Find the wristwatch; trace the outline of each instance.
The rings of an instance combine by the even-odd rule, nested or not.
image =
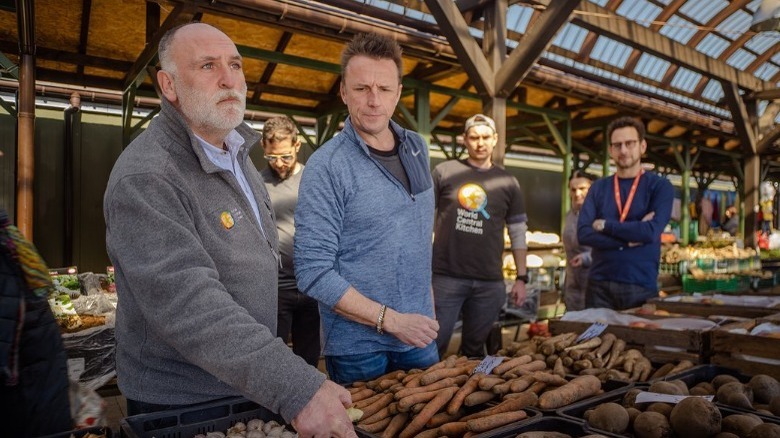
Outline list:
[[[522,281],[523,282],[527,284],[529,281],[529,277],[527,273],[526,274],[518,275],[516,276],[516,280]]]
[[[597,221],[597,226],[594,226],[594,229],[598,232],[602,232],[604,229],[605,225],[604,221],[599,221],[598,223]]]

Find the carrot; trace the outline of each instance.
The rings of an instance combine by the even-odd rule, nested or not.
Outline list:
[[[510,387],[511,392],[518,393],[524,391],[536,381],[531,374],[514,379]]]
[[[491,373],[493,374],[500,375],[519,365],[523,365],[531,362],[532,360],[531,355],[524,355],[522,356],[513,358],[507,361],[503,362],[494,368]]]
[[[560,377],[565,377],[566,372],[564,367],[563,360],[559,357],[556,361],[553,367],[553,374],[554,374]]]
[[[391,421],[390,417],[384,419],[374,423],[368,424],[362,424],[358,425],[359,428],[367,432],[374,433],[379,432],[383,430],[388,426]]]
[[[371,389],[367,388],[366,388],[364,388],[354,393],[352,393],[351,397],[353,404],[360,401],[370,397],[376,393]]]
[[[524,411],[517,411],[513,412],[508,412],[500,413],[477,419],[470,420],[467,422],[468,430],[474,432],[485,432],[526,418],[528,414]]]
[[[452,398],[449,403],[446,410],[447,413],[452,415],[460,409],[466,397],[473,392],[477,390],[479,382],[479,380],[486,375],[482,373],[475,373],[469,377],[469,378],[458,390]]]
[[[578,335],[572,332],[573,333],[568,333],[565,337],[558,341],[554,343],[555,351],[563,351],[567,347],[571,345],[576,339]]]
[[[433,399],[439,392],[447,390],[455,387],[449,387],[442,389],[418,393],[407,396],[398,400],[398,408],[400,412],[405,412],[410,411],[411,407],[419,403],[423,403]]]
[[[541,353],[546,356],[555,352],[555,343],[564,339],[570,335],[570,333],[566,333],[557,335],[547,339],[540,344],[537,350]]]
[[[539,381],[535,381],[526,391],[528,391],[533,392],[537,394],[541,393],[544,389],[548,386],[547,383]]]
[[[426,423],[426,427],[431,428],[435,428],[447,423],[454,422],[459,419],[463,416],[463,410],[459,410],[454,414],[450,414],[446,412],[440,412],[436,414]]]
[[[367,388],[364,386],[354,386],[346,389],[351,393],[349,394],[354,394],[361,391],[365,390]]]
[[[389,417],[393,416],[393,408],[397,406],[394,402],[376,412],[372,415],[368,417],[365,416],[365,414],[358,424],[371,424]]]
[[[546,363],[542,360],[537,360],[530,363],[522,365],[517,366],[505,373],[504,372],[504,376],[514,377],[518,377],[536,371],[540,371],[546,369],[547,367]]]
[[[490,401],[498,395],[490,391],[475,391],[467,396],[464,401],[465,406],[475,406]]]
[[[366,382],[366,386],[373,389],[377,389],[376,388],[382,380],[389,379],[393,379],[398,380],[398,376],[401,375],[401,376],[406,375],[404,371],[395,370],[385,374],[377,377],[371,380]]]
[[[514,394],[510,394],[517,397],[507,398],[497,405],[493,407],[467,416],[460,419],[460,421],[467,421],[471,419],[480,418],[490,415],[506,412],[518,411],[536,404],[538,400],[538,396],[532,392],[523,392],[525,393]]]
[[[597,394],[601,388],[601,381],[596,376],[580,376],[575,378],[570,382],[558,388],[543,393],[539,398],[538,406],[543,409],[556,409],[570,404],[587,397]]]
[[[399,413],[393,417],[382,434],[382,438],[394,438],[407,422],[409,414],[407,413]]]
[[[406,388],[412,388],[419,387],[420,385],[420,380],[424,374],[425,373],[417,373],[413,375],[412,374],[410,379],[405,379],[404,378],[403,383]],[[406,376],[409,377],[411,376]]]
[[[456,378],[449,377],[438,381],[432,384],[426,386],[422,386],[414,388],[405,388],[400,390],[395,393],[396,400],[399,400],[410,395],[441,389],[450,386],[456,385]]]
[[[433,429],[424,431],[414,435],[414,438],[437,438],[439,437],[438,428],[437,429]]]
[[[468,427],[468,423],[462,421],[460,422],[452,422],[442,425],[438,428],[439,436],[448,436],[446,437],[455,436],[460,436],[469,431]]]
[[[452,368],[448,368],[438,369],[429,373],[427,373],[421,377],[420,382],[421,386],[426,386],[435,382],[442,379],[449,377],[454,377],[463,374],[468,374],[471,370],[471,365],[463,365]]]
[[[400,383],[400,380],[396,379],[385,379],[381,381],[380,381],[377,387],[382,390],[386,390],[395,385]]]
[[[357,408],[358,409],[362,409],[367,406],[368,406],[380,398],[384,396],[384,393],[377,393],[377,394],[359,401],[353,403],[353,407]]]
[[[426,423],[442,408],[446,405],[456,392],[456,388],[448,388],[438,392],[434,398],[429,402],[425,406],[420,412],[407,426],[401,433],[399,437],[402,438],[411,438],[420,432],[424,428]]]
[[[393,399],[392,394],[384,394],[373,403],[363,408],[363,417],[367,418],[370,417],[388,405]]]

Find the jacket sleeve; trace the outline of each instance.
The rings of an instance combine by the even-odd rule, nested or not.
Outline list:
[[[294,255],[295,271],[299,290],[330,308],[335,306],[350,286],[349,282],[339,274],[336,268],[341,233],[343,226],[346,194],[340,181],[325,166],[328,160],[313,156],[303,171],[295,215],[296,232],[294,238]]]
[[[651,195],[651,199],[648,212],[655,212],[653,219],[646,221],[627,221],[622,223],[614,220],[606,221],[605,225],[604,234],[623,240],[631,242],[650,243],[656,240],[660,235],[670,219],[673,202],[674,190],[671,184],[666,180],[658,180]]]
[[[163,176],[143,174],[126,176],[110,187],[105,200],[108,252],[117,269],[117,282],[126,286],[126,298],[132,300],[142,314],[147,327],[189,362],[229,385],[248,398],[280,414],[289,421],[308,403],[325,379],[324,375],[295,356],[286,345],[236,301],[220,281],[220,272],[201,243],[196,227],[189,214],[191,204],[185,194]],[[276,290],[262,292],[276,295]],[[253,250],[236,248],[236,252]]]
[[[579,244],[602,250],[606,250],[617,249],[626,245],[628,242],[622,241],[594,230],[592,224],[596,219],[600,219],[603,214],[597,211],[597,204],[599,197],[598,189],[594,185],[589,191],[587,195],[578,217],[577,230],[577,235]]]

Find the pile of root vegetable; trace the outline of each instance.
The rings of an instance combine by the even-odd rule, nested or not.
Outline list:
[[[746,409],[756,409],[756,414],[777,415],[780,411],[780,384],[774,378],[764,375],[756,375],[747,383],[743,384],[734,376],[723,374],[717,376],[710,381],[700,382],[690,388],[683,380],[661,381],[655,382],[645,389],[634,388],[628,391],[620,404],[613,402],[601,404],[585,412],[584,417],[590,428],[596,429],[615,434],[631,435],[637,438],[668,438],[672,437],[689,438],[709,437],[726,438],[780,438],[780,425],[765,421],[758,415],[719,408],[715,403]],[[657,402],[636,404],[636,396],[643,391],[664,394],[685,396],[692,395],[715,395],[714,403],[699,397],[688,397],[676,404]]]
[[[397,371],[367,382],[357,382],[349,389],[352,394],[353,407],[363,411],[357,425],[366,432],[381,433],[381,437],[468,437],[526,419],[528,414],[522,409],[535,406],[545,409],[555,409],[597,394],[601,392],[601,382],[596,376],[579,376],[569,380],[546,369],[545,362],[527,356],[506,359],[488,374],[472,372],[481,361],[452,356],[424,370]],[[490,406],[485,404],[492,401],[497,402]]]
[[[499,351],[498,355],[518,358],[529,357],[535,362],[542,361],[553,373],[562,377],[566,375],[592,375],[598,377],[601,381],[616,380],[632,382],[645,381],[675,374],[692,367],[693,363],[685,359],[677,363],[669,363],[655,371],[650,361],[638,349],[626,349],[626,342],[609,333],[575,344],[578,334],[572,332],[562,334],[548,338],[536,337],[526,341],[512,344],[508,347]]]
[[[195,435],[195,438],[288,438],[294,438],[298,435],[291,431],[287,430],[285,426],[273,420],[269,421],[264,421],[260,419],[253,419],[246,422],[238,422],[235,424],[224,433],[218,431]]]

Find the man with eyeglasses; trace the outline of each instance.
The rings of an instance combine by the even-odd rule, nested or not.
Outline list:
[[[302,144],[297,135],[297,128],[289,117],[275,117],[266,121],[263,127],[262,143],[268,167],[260,172],[269,194],[276,219],[276,225],[279,238],[279,251],[281,258],[278,283],[277,336],[286,342],[292,336],[293,351],[311,365],[317,366],[320,355],[320,321],[317,301],[301,293],[298,289],[295,277],[293,261],[293,250],[295,227],[294,216],[303,167],[296,158]]]
[[[610,140],[609,153],[617,169],[615,175],[600,179],[592,185],[580,213],[578,223],[578,239],[581,244],[592,247],[592,261],[586,296],[586,308],[601,307],[622,310],[639,306],[658,295],[657,278],[660,259],[661,233],[670,219],[674,195],[674,190],[670,182],[658,175],[643,169],[641,159],[647,148],[644,124],[631,117],[621,117],[611,122],[607,129],[607,135]]]

